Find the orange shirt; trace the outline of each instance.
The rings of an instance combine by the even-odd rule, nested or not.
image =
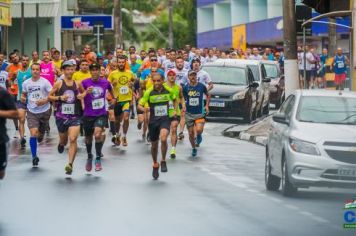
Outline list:
[[[9,79],[10,85],[10,86],[8,90],[10,94],[15,95],[19,94],[18,93],[18,90],[17,75],[18,70],[22,70],[22,64],[20,63],[16,64],[18,65],[11,64],[7,67],[7,71],[9,74],[8,81]]]
[[[96,62],[96,56],[94,52],[90,52],[87,54],[85,54],[85,60],[90,64],[94,64],[92,63]]]

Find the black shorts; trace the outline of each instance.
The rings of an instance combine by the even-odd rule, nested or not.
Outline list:
[[[181,117],[182,116],[174,116],[176,117],[171,117],[170,120],[171,122],[176,121],[179,123],[180,123]]]
[[[171,122],[170,119],[165,119],[163,120],[159,120],[151,122],[150,122],[148,126],[150,139],[153,142],[155,142],[159,140],[160,133],[161,129],[165,129],[169,131],[170,131],[170,126]]]
[[[86,116],[82,117],[82,122],[85,135],[86,136],[92,136],[94,133],[95,126],[103,129],[108,125],[108,119],[107,115],[103,115],[103,116],[92,117],[88,117]]]
[[[68,131],[69,127],[78,126],[80,126],[81,120],[80,122],[80,118],[68,119],[66,119],[56,118],[56,122],[57,128],[59,133],[66,133]]]
[[[114,111],[115,117],[120,117],[123,112],[127,112],[130,113],[130,101],[126,101],[128,102],[119,102],[115,104]]]
[[[8,147],[7,143],[0,143],[0,171],[2,171],[6,169],[7,163],[7,157],[8,153],[6,152],[8,152],[7,147]]]

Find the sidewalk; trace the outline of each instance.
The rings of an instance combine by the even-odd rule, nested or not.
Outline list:
[[[257,144],[265,146],[267,142],[267,138],[269,130],[272,120],[272,116],[269,116],[254,124],[246,125],[238,125],[230,127],[227,129],[223,131],[223,135],[227,137],[235,138],[248,141],[253,142]]]

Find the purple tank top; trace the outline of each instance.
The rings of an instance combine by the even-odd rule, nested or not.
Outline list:
[[[85,90],[90,87],[93,87],[93,91],[91,94],[87,94],[84,98],[84,102],[85,106],[84,111],[84,116],[93,117],[105,115],[107,114],[106,106],[106,92],[112,90],[111,84],[105,79],[100,78],[98,81],[94,81],[90,78],[83,81],[82,82],[83,87]]]
[[[80,100],[77,99],[77,95],[79,94],[77,86],[75,82],[73,80],[73,84],[72,86],[68,86],[63,79],[61,88],[56,92],[56,96],[63,96],[67,95],[69,97],[67,101],[57,101],[56,104],[56,111],[55,115],[57,118],[66,119],[74,119],[79,117],[80,115]]]

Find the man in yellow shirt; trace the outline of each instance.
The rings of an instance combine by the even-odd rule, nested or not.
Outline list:
[[[83,80],[91,78],[91,74],[89,70],[89,64],[86,60],[82,60],[79,65],[80,69],[80,70],[74,73],[73,76],[73,80],[77,82],[77,83],[81,83]]]
[[[61,56],[60,51],[56,49],[53,53],[52,56],[52,61],[55,66],[56,78],[59,78],[61,75],[62,74],[61,69],[62,64],[63,60],[61,60]]]
[[[125,69],[125,65],[127,62],[125,56],[120,56],[117,61],[118,65],[118,70],[113,71],[109,76],[108,80],[111,84],[113,88],[113,93],[117,100],[114,110],[116,120],[115,124],[116,128],[116,132],[118,132],[118,136],[114,135],[113,139],[116,145],[120,145],[122,141],[123,146],[127,146],[127,140],[126,136],[129,126],[130,106],[132,102],[133,94],[133,90],[132,90],[135,79],[135,76],[133,72]],[[122,132],[122,140],[121,137],[121,121],[123,121]]]

